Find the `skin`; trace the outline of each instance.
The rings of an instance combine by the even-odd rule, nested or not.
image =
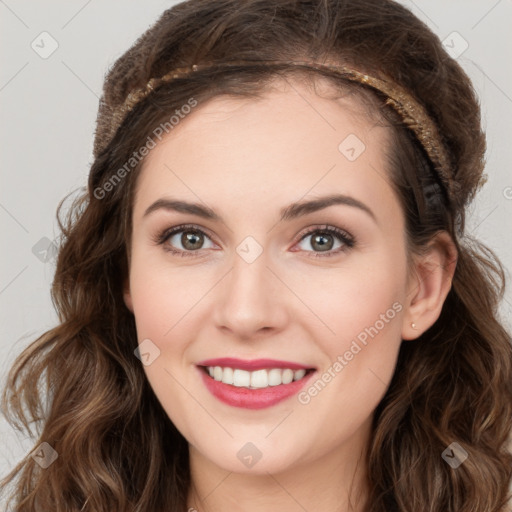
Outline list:
[[[125,303],[135,316],[139,343],[148,338],[161,352],[144,370],[165,411],[189,443],[192,482],[188,505],[200,511],[363,511],[367,489],[365,454],[370,439],[372,415],[391,381],[402,339],[414,340],[437,320],[455,270],[455,250],[448,236],[440,235],[422,258],[414,257],[414,268],[407,267],[403,212],[387,178],[385,151],[389,135],[386,128],[374,124],[356,98],[325,99],[298,82],[280,81],[261,100],[219,97],[197,107],[148,154],[139,177],[134,202],[130,268],[125,290]],[[211,395],[200,378],[195,364],[204,359],[229,356],[245,359],[268,358],[288,360],[317,368],[317,377],[328,371],[364,329],[372,325],[396,303],[400,309],[336,375],[308,404],[298,402],[297,395],[266,409],[250,410],[228,406]],[[345,194],[365,204],[373,213],[375,219],[361,208],[339,204],[290,220],[280,221],[280,210],[292,203],[334,194]],[[153,240],[161,232],[184,223],[193,224],[207,233],[191,256],[180,257],[165,250],[168,246],[186,252],[179,233],[160,245]],[[209,206],[224,220],[220,221],[162,208],[143,214],[157,200],[170,197]],[[343,241],[328,237],[330,257],[313,243],[318,232],[305,234],[310,227],[320,230],[327,225],[340,228],[355,237],[355,244],[338,253]],[[357,159],[350,162],[337,146],[350,134],[355,134],[367,147]],[[250,264],[235,250],[248,235],[254,238],[264,251]],[[249,441],[261,452],[261,459],[249,469],[236,455]]]

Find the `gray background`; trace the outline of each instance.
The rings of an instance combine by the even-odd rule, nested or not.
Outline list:
[[[0,276],[0,377],[3,383],[8,367],[25,346],[56,323],[57,318],[52,306],[49,293],[54,267],[50,243],[58,234],[55,213],[58,202],[68,193],[86,184],[87,173],[92,161],[92,147],[96,113],[104,75],[108,68],[163,11],[178,2],[158,0],[145,1],[97,0],[40,1],[0,0],[0,30],[2,61],[0,72],[1,165],[0,220],[4,251]],[[512,0],[487,1],[403,0],[405,4],[459,55],[458,60],[470,76],[481,99],[484,123],[488,137],[487,168],[489,179],[470,211],[468,231],[494,249],[508,270],[512,267],[512,244],[511,240],[512,200],[512,48]],[[9,427],[0,415],[0,477],[34,446]],[[512,293],[509,288],[501,311],[509,326],[512,319]],[[59,45],[52,55],[47,56],[53,45]]]

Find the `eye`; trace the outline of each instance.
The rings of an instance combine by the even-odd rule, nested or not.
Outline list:
[[[300,240],[300,248],[308,252],[313,252],[313,257],[326,257],[333,256],[346,251],[355,246],[355,238],[345,231],[332,226],[323,226],[325,227],[310,229]],[[307,249],[312,247],[313,251]],[[338,242],[337,247],[335,242]],[[306,240],[310,238],[309,242]]]
[[[201,229],[194,225],[180,225],[164,231],[156,236],[154,241],[158,244],[163,246],[165,250],[181,257],[195,257],[200,255],[200,250],[212,248],[215,246],[210,237]],[[325,257],[334,256],[340,253],[347,251],[355,245],[355,238],[347,232],[341,229],[331,226],[326,226],[311,229],[301,236],[299,243],[300,250],[313,253],[312,257]],[[209,245],[205,246],[205,241],[209,241]],[[310,238],[309,243],[305,241]],[[311,247],[313,251],[308,250]]]
[[[193,253],[203,249],[213,248],[214,245],[209,236],[201,229],[193,225],[180,225],[165,231],[158,235],[155,242],[164,246],[165,250],[180,256],[190,256],[194,257],[199,255]],[[210,240],[210,245],[204,246],[206,240]]]

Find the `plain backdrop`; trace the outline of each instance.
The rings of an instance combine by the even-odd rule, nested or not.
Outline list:
[[[49,294],[54,269],[51,242],[58,234],[55,214],[58,203],[66,194],[84,185],[92,160],[92,143],[98,104],[104,76],[109,67],[159,16],[163,11],[178,2],[159,0],[70,0],[64,1],[0,0],[0,33],[1,45],[0,88],[1,150],[0,227],[4,242],[0,279],[0,377],[3,385],[7,370],[21,350],[38,336],[55,325],[57,320]],[[470,76],[481,100],[484,125],[488,137],[487,168],[488,180],[470,210],[468,232],[482,240],[498,254],[507,269],[512,267],[511,227],[512,223],[512,95],[512,0],[402,0],[406,5],[444,41]],[[33,448],[32,442],[13,430],[0,415],[0,476],[4,476],[22,456]],[[502,306],[503,317],[510,327],[512,321],[512,294],[509,288]]]

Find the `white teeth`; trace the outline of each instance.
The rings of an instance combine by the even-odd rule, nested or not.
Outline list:
[[[222,382],[226,384],[233,384],[234,380],[234,372],[232,368],[227,368],[222,369]]]
[[[262,369],[257,371],[251,372],[251,379],[250,381],[251,387],[256,388],[263,388],[268,387],[268,373],[266,370]]]
[[[268,371],[268,383],[271,387],[272,386],[280,385],[282,382],[281,375],[282,377],[282,370],[280,369],[274,368]]]
[[[305,376],[306,372],[306,370],[304,369],[299,369],[301,370],[296,370],[294,373],[294,380],[298,380]]]
[[[222,368],[218,366],[217,366],[215,367],[214,368],[214,373],[213,378],[218,381],[222,381],[223,373]]]
[[[292,382],[294,377],[294,373],[293,370],[289,369],[284,369],[282,375],[282,380],[283,384],[287,384]]]
[[[239,369],[234,369],[233,374],[233,385],[237,387],[248,387],[250,386],[251,374],[250,372]]]
[[[230,384],[236,387],[247,387],[252,389],[265,388],[271,386],[277,386],[283,384],[288,384],[294,381],[299,380],[305,376],[307,370],[303,369],[297,370],[273,368],[269,370],[262,369],[251,372],[239,369],[235,369],[227,367],[214,366],[216,367],[207,367],[207,371],[211,377],[226,384]]]

